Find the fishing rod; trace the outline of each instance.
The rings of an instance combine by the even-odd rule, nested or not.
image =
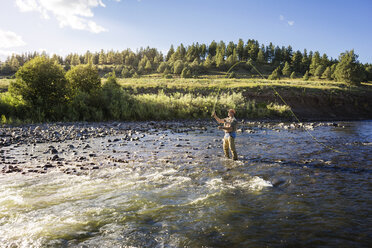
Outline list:
[[[283,98],[279,93],[273,86],[269,85],[269,86],[274,92],[281,100],[285,105],[289,107],[289,110],[291,114],[292,114],[298,123],[301,123],[300,119],[297,116],[292,110],[292,109],[290,106]],[[333,151],[337,153],[346,154],[345,152],[342,152],[332,147],[327,145],[320,141],[306,129],[305,130],[314,141],[324,147]],[[249,63],[252,67],[262,78],[266,80],[268,78],[265,78],[259,70],[248,60],[249,61],[240,61],[236,62],[233,66],[232,65],[226,73],[226,75],[235,67],[239,64],[242,63]],[[215,108],[218,98],[218,97],[220,90],[220,86],[219,89],[213,109],[212,114],[215,112]]]

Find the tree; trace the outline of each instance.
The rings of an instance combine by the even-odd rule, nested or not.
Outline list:
[[[103,48],[100,52],[98,60],[98,64],[102,65],[105,64],[106,64],[106,56],[104,50],[103,52]]]
[[[167,67],[167,63],[165,62],[161,62],[159,66],[158,67],[157,72],[159,73],[163,73],[164,71]]]
[[[185,67],[182,71],[181,73],[181,77],[184,78],[190,78],[191,76],[191,72],[189,68]]]
[[[174,71],[173,69],[174,74],[178,74],[177,75],[181,74],[181,73],[183,69],[184,65],[182,61],[183,60],[177,60],[174,64]]]
[[[100,88],[101,86],[101,80],[96,67],[91,64],[86,64],[88,65],[79,65],[74,67],[66,73],[66,79],[68,80],[69,86],[72,91],[73,96],[74,95],[79,91],[90,93]]]
[[[77,54],[75,54],[72,56],[71,65],[75,66],[80,64],[80,62],[79,55]]]
[[[306,71],[303,77],[303,78],[305,81],[309,80],[309,73],[310,72]]]
[[[226,56],[228,57],[233,54],[233,53],[236,48],[235,49],[235,44],[231,41],[230,41],[227,46],[226,49]]]
[[[165,61],[169,61],[172,56],[174,52],[174,48],[172,44],[168,51],[166,58],[165,56]]]
[[[280,71],[281,69],[279,65],[272,73],[269,77],[268,79],[271,80],[279,80],[280,78]]]
[[[292,58],[291,63],[293,70],[293,71],[297,72],[301,72],[301,67],[302,55],[300,51],[296,51],[293,55]]]
[[[324,65],[319,65],[315,71],[314,74],[314,76],[318,77],[320,79],[323,74],[325,70],[326,69]]]
[[[322,77],[328,80],[331,80],[332,78],[332,72],[330,67],[328,66],[325,70],[322,75]]]
[[[239,39],[236,50],[237,50],[238,57],[239,61],[243,60],[244,52],[244,43],[242,39]]]
[[[215,62],[215,61],[210,54],[209,54],[203,64],[205,68],[209,69],[212,68]]]
[[[208,54],[210,54],[213,58],[216,54],[217,50],[217,43],[213,40],[209,46],[208,49]]]
[[[216,67],[221,69],[222,68],[224,67],[225,63],[224,58],[224,54],[223,56],[222,51],[218,50],[216,56]]]
[[[291,72],[291,68],[288,62],[285,62],[285,65],[282,71],[282,73],[284,76],[288,76],[288,77],[290,76],[292,71]]]
[[[121,76],[124,78],[130,78],[132,76],[128,68],[125,67],[121,72]]]
[[[319,52],[316,51],[312,57],[310,66],[309,68],[309,72],[311,75],[315,75],[315,72],[318,67],[321,63],[320,55]]]
[[[152,71],[152,66],[150,61],[148,59],[144,68],[148,73]]]
[[[52,117],[53,113],[53,108],[66,102],[66,86],[67,82],[65,76],[65,72],[61,65],[46,57],[35,57],[23,65],[16,73],[16,81],[11,84],[10,89],[11,93],[22,96],[27,105],[33,108],[39,108],[47,117]]]
[[[257,62],[261,64],[263,64],[267,61],[265,61],[265,57],[264,53],[262,49],[260,49],[257,56]]]
[[[291,79],[295,79],[296,77],[296,73],[297,72],[293,71],[290,76]]]
[[[339,81],[343,81],[347,83],[357,85],[364,80],[365,76],[363,68],[357,60],[358,56],[354,53],[354,49],[341,54],[339,58],[339,62],[336,67],[335,74],[336,79]]]

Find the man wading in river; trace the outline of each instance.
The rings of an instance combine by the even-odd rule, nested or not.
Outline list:
[[[231,152],[233,157],[233,160],[237,160],[237,154],[235,146],[236,131],[237,125],[237,121],[235,117],[235,110],[231,108],[228,112],[228,117],[223,119],[221,119],[217,116],[215,112],[211,116],[214,117],[218,123],[222,123],[225,125],[223,126],[219,126],[218,129],[220,129],[224,130],[225,134],[223,141],[223,148],[225,156],[225,157],[230,158],[229,150],[229,148]]]

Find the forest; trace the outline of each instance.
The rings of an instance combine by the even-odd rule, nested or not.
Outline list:
[[[209,45],[196,43],[185,47],[182,43],[175,49],[173,44],[164,55],[155,48],[141,48],[135,52],[128,49],[121,51],[108,51],[92,52],[88,51],[84,54],[70,53],[65,57],[54,54],[49,58],[59,63],[67,72],[71,67],[81,64],[91,64],[96,65],[101,76],[108,76],[110,72],[115,71],[116,76],[124,78],[139,77],[150,74],[157,73],[166,78],[170,78],[179,76],[183,78],[197,77],[203,75],[217,74],[227,72],[236,62],[242,62],[227,76],[232,77],[258,77],[257,72],[252,66],[259,68],[264,74],[278,80],[280,77],[301,78],[307,79],[312,78],[343,81],[353,84],[372,80],[372,65],[368,63],[362,64],[358,62],[358,56],[352,50],[341,53],[338,59],[329,58],[326,53],[321,55],[318,51],[293,51],[291,46],[281,47],[270,44],[266,46],[255,40],[249,39],[246,43],[240,38],[237,44],[231,41],[229,43],[212,41]],[[14,54],[1,64],[0,75],[10,77],[26,62],[38,56],[49,56],[45,53],[34,52],[19,55]],[[343,64],[338,63],[343,59]]]

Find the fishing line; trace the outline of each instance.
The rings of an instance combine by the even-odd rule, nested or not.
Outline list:
[[[268,85],[281,100],[285,105],[289,107],[289,109],[290,113],[294,116],[298,123],[302,123],[301,122],[297,116],[292,110],[292,109],[289,104],[288,104],[274,87],[270,85]],[[342,152],[334,148],[327,145],[320,141],[305,128],[305,131],[311,136],[314,141],[322,146],[331,150],[337,153],[346,154],[345,152]],[[226,75],[236,66],[241,63],[246,62],[244,63],[249,63],[253,68],[262,78],[266,80],[266,79],[258,69],[249,61],[240,61],[236,63],[226,72]],[[217,98],[216,96],[216,101],[214,106],[214,110],[215,110],[215,106],[217,102]]]

